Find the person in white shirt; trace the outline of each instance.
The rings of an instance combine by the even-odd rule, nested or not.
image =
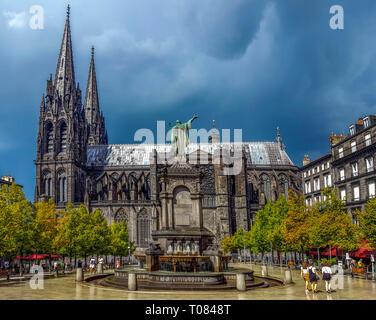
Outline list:
[[[331,271],[330,265],[327,261],[324,265],[324,267],[322,269],[323,276],[323,280],[325,280],[326,290],[327,293],[331,293],[331,282],[330,284],[331,279],[332,269]]]
[[[305,292],[308,293],[309,289],[308,291],[309,281],[309,273],[308,266],[306,262],[304,262],[301,268],[301,277],[304,279],[305,283]]]

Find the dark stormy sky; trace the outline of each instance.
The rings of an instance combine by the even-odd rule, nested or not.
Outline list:
[[[316,158],[329,151],[328,137],[332,130],[339,133],[343,131],[360,116],[376,113],[376,0],[264,0],[76,0],[72,1],[54,0],[0,0],[0,175],[10,174],[22,185],[28,198],[33,199],[35,172],[34,164],[40,102],[49,74],[55,71],[65,20],[66,4],[71,3],[71,22],[76,78],[84,92],[89,68],[91,44],[96,47],[96,64],[100,103],[105,116],[110,143],[132,143],[135,131],[140,128],[156,129],[156,120],[186,120],[196,113],[200,116],[194,126],[198,128],[209,128],[213,118],[218,128],[243,129],[243,141],[273,141],[276,137],[276,127],[280,125],[282,138],[294,163],[300,166],[304,153]],[[333,30],[329,27],[330,7],[337,4],[343,5],[345,17],[344,30]],[[40,4],[44,9],[44,30],[32,30],[29,26],[30,6]]]

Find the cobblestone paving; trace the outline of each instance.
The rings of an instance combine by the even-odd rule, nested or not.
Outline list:
[[[47,279],[44,280],[44,290],[35,290],[31,289],[28,281],[18,282],[7,284],[3,282],[0,285],[0,299],[63,299],[74,300],[78,299],[93,300],[98,299],[102,300],[109,299],[136,300],[136,299],[151,300],[169,300],[174,299],[178,300],[189,299],[194,300],[205,299],[209,300],[213,299],[226,300],[268,300],[330,300],[345,299],[368,300],[376,299],[376,281],[348,277],[344,276],[344,289],[328,294],[325,291],[325,286],[324,281],[319,281],[319,292],[315,294],[311,292],[305,295],[304,288],[304,284],[298,271],[293,270],[293,278],[294,284],[268,288],[264,288],[242,292],[238,292],[234,290],[228,291],[208,291],[204,292],[198,291],[171,291],[129,292],[122,290],[103,287],[87,283],[76,283],[74,276],[70,276]],[[281,269],[277,267],[269,267],[268,272],[270,276],[282,279],[286,269]],[[256,275],[260,275],[261,271],[259,266],[252,266]]]

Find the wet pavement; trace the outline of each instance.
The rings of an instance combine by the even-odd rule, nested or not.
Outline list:
[[[297,270],[293,270],[293,284],[267,288],[262,288],[241,292],[235,290],[221,291],[142,291],[130,292],[123,290],[112,288],[104,287],[91,283],[76,283],[73,275],[55,278],[44,279],[44,289],[31,289],[28,281],[13,282],[8,284],[4,282],[0,282],[0,299],[5,300],[23,299],[26,300],[32,299],[53,300],[104,300],[109,299],[132,300],[183,300],[187,299],[192,300],[298,300],[340,300],[344,299],[365,300],[372,300],[376,299],[376,281],[354,278],[348,276],[344,276],[343,285],[344,288],[328,295],[325,291],[325,285],[324,281],[319,281],[319,292],[315,294],[311,292],[305,295],[304,288],[304,283]],[[282,269],[278,267],[268,267],[269,276],[282,279],[286,269]],[[252,266],[256,276],[261,274],[260,266]]]

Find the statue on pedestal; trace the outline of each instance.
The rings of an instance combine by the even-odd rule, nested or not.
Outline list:
[[[182,124],[180,120],[176,120],[176,125],[172,128],[171,143],[172,143],[175,157],[181,158],[184,157],[185,153],[185,149],[189,143],[188,132],[191,128],[191,124],[194,120],[198,118],[197,114],[194,117],[187,122]]]

